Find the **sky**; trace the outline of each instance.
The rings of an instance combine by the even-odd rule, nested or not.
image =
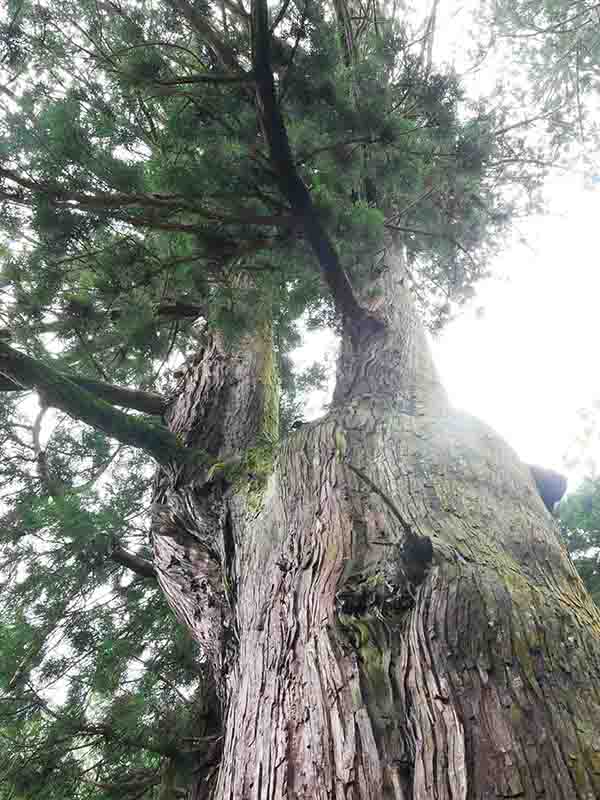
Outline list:
[[[518,223],[513,243],[489,266],[495,278],[478,284],[475,298],[432,344],[436,362],[453,403],[485,420],[510,443],[524,461],[556,469],[567,475],[571,492],[590,469],[585,460],[596,460],[600,466],[600,439],[595,434],[584,450],[575,446],[585,427],[579,413],[600,403],[600,372],[597,346],[600,314],[600,270],[598,266],[598,228],[600,224],[600,177],[574,169],[569,173],[555,174],[545,185],[546,213]],[[479,69],[469,70],[470,55],[464,36],[475,3],[440,3],[434,51],[436,62],[450,64],[460,72],[469,95],[486,94],[498,80],[524,81],[524,75],[508,77],[506,70],[511,64],[510,46],[488,52]],[[586,153],[587,169],[599,154]]]
[[[432,344],[436,362],[453,403],[485,420],[509,442],[523,460],[564,471],[574,485],[582,476],[583,464],[567,466],[564,460],[584,426],[578,414],[600,400],[600,372],[598,350],[600,310],[600,270],[598,266],[598,228],[600,224],[600,185],[595,185],[574,172],[552,181],[547,188],[548,213],[518,224],[528,244],[513,243],[491,266],[495,277],[480,284],[472,301]]]

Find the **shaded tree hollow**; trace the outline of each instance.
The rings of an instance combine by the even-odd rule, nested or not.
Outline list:
[[[222,750],[219,769],[200,770],[192,796],[234,800],[329,799],[457,800],[517,797],[590,800],[600,795],[600,619],[558,537],[556,525],[537,492],[528,468],[488,426],[448,405],[404,281],[402,252],[390,249],[385,269],[363,305],[379,325],[365,325],[344,334],[334,404],[326,417],[301,427],[271,450],[257,445],[269,419],[276,380],[269,338],[262,330],[233,353],[214,338],[184,377],[170,411],[169,426],[189,444],[224,460],[237,452],[237,470],[209,481],[189,468],[161,469],[156,482],[153,540],[158,579],[173,609],[205,651],[223,711]]]

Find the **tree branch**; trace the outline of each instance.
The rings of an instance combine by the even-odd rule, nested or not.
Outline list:
[[[179,194],[169,193],[138,193],[108,192],[90,193],[70,191],[57,184],[30,179],[10,169],[0,167],[0,178],[5,178],[28,192],[45,194],[53,206],[61,208],[75,208],[105,211],[129,210],[138,208],[151,209],[153,213],[157,211],[172,213],[185,211],[194,213],[204,218],[225,224],[246,225],[261,225],[287,228],[294,226],[296,222],[293,217],[287,214],[271,215],[252,212],[229,215],[218,210],[204,207]],[[173,222],[162,222],[154,217],[124,217],[117,217],[132,225],[196,233],[199,225]],[[27,205],[32,205],[32,197],[18,191],[11,193],[0,190],[0,197],[11,202]]]
[[[25,355],[0,342],[0,374],[23,388],[36,389],[46,404],[60,409],[74,418],[86,423],[125,444],[145,450],[160,463],[166,465],[173,461],[186,463],[193,458],[201,458],[202,454],[183,448],[176,436],[165,428],[151,423],[145,419],[116,410],[110,404],[42,362]]]
[[[178,299],[164,300],[158,303],[155,308],[156,313],[160,316],[175,320],[180,319],[196,319],[201,316],[207,317],[208,313],[208,305],[201,305]]]
[[[253,48],[253,68],[256,84],[257,104],[264,135],[269,147],[270,158],[275,170],[280,189],[290,204],[294,213],[299,217],[308,241],[317,256],[324,279],[330,289],[336,306],[343,316],[349,319],[359,319],[367,314],[356,301],[350,281],[339,260],[336,250],[321,223],[308,191],[296,170],[283,118],[277,101],[270,59],[270,33],[268,21],[267,0],[253,0],[252,6]]]
[[[167,402],[163,396],[153,393],[130,389],[82,377],[56,372],[63,378],[90,392],[110,404],[133,409],[148,414],[160,416],[165,409]],[[22,391],[23,386],[5,375],[0,378],[0,392],[11,391]]]
[[[235,74],[242,75],[244,74],[238,62],[234,51],[221,37],[218,32],[214,29],[203,15],[186,0],[167,0],[169,6],[180,13],[187,21],[191,28],[196,31],[212,50],[220,62],[222,67],[231,71]]]
[[[171,87],[175,87],[180,85],[218,83],[231,84],[254,83],[254,75],[250,72],[237,75],[233,74],[213,74],[209,72],[205,74],[198,74],[190,76],[183,76],[175,79],[165,80],[153,80],[149,82],[149,86]]]
[[[161,745],[148,740],[142,736],[130,737],[113,728],[108,723],[89,723],[84,719],[76,719],[56,711],[38,694],[30,683],[29,689],[43,709],[52,717],[62,723],[69,733],[99,736],[109,740],[124,744],[131,747],[143,749],[153,753],[171,758],[179,756],[179,751],[176,746]]]
[[[109,557],[117,563],[131,570],[142,578],[156,579],[156,571],[151,561],[137,555],[117,545],[111,551]]]
[[[349,67],[356,62],[356,49],[350,11],[346,0],[334,0],[333,4],[339,31],[340,43],[343,54],[345,66]]]
[[[477,263],[468,249],[452,236],[443,232],[434,232],[386,223],[385,227],[391,230],[428,237],[439,238],[445,239],[455,246],[459,250],[464,253],[473,265],[473,266],[477,267]]]

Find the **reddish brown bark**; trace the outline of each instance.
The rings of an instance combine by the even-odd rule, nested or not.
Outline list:
[[[368,314],[344,336],[334,407],[322,420],[306,425],[280,443],[266,482],[248,473],[211,480],[187,467],[162,473],[157,485],[157,516],[154,539],[158,577],[172,606],[206,651],[223,707],[223,750],[218,775],[201,774],[195,792],[236,800],[297,798],[418,800],[515,797],[589,800],[600,795],[600,619],[559,540],[556,526],[536,491],[529,470],[489,427],[449,407],[403,281],[400,254],[391,251],[376,294],[369,292]],[[269,342],[258,334],[234,354],[212,340],[185,378],[171,414],[171,429],[184,435],[189,443],[225,460],[248,451],[261,433],[268,399]]]

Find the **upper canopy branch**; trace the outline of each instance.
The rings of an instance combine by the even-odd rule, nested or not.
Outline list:
[[[125,444],[145,450],[161,464],[189,461],[195,454],[181,445],[176,436],[163,427],[136,416],[129,415],[114,408],[94,392],[89,390],[92,386],[104,386],[90,380],[87,388],[66,377],[53,368],[0,342],[0,374],[21,388],[37,390],[46,405],[60,409],[74,418],[86,423]]]
[[[166,80],[154,80],[150,81],[150,86],[169,87],[175,87],[181,85],[216,83],[233,84],[250,83],[254,83],[254,76],[250,73],[241,73],[240,75],[230,74],[214,74],[209,72],[205,74],[196,74],[188,76],[182,76],[177,78]]]
[[[351,14],[349,6],[346,0],[334,0],[334,8],[339,30],[340,42],[345,65],[350,66],[355,62],[356,54],[356,48]]]
[[[275,170],[280,188],[294,212],[298,216],[306,237],[318,258],[323,276],[332,294],[336,307],[346,319],[357,319],[365,315],[356,299],[348,276],[342,266],[334,246],[321,223],[308,191],[296,169],[281,111],[277,101],[270,56],[271,36],[268,20],[267,0],[252,0],[252,46],[253,70],[255,78],[257,104],[264,136],[269,148],[270,158]]]

